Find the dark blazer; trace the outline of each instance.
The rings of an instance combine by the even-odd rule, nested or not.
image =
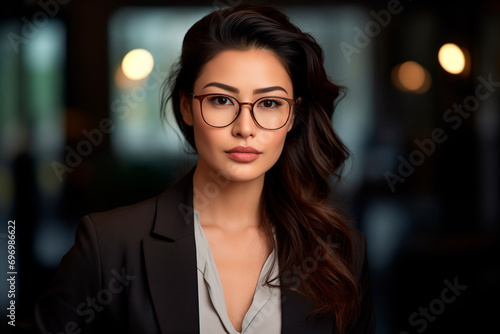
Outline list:
[[[86,215],[79,224],[74,245],[62,260],[59,268],[46,293],[35,304],[35,324],[41,333],[199,333],[199,322],[196,253],[194,236],[192,171],[178,183],[157,197],[134,205],[102,213]],[[297,293],[290,290],[282,290],[282,333],[319,334],[333,333],[334,321],[325,318],[313,317],[306,322],[306,318],[313,306]],[[356,230],[354,234],[357,277],[363,289],[363,308],[356,325],[350,333],[374,333],[374,320],[366,260],[365,238]]]

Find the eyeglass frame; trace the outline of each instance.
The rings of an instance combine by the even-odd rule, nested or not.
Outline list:
[[[284,127],[289,121],[292,108],[294,105],[298,105],[302,102],[302,98],[293,99],[276,96],[268,96],[262,97],[254,101],[253,103],[249,102],[241,102],[233,96],[226,94],[221,94],[213,93],[207,94],[197,95],[193,93],[188,93],[191,97],[199,101],[201,115],[205,123],[210,126],[216,128],[224,128],[234,123],[239,116],[241,112],[243,104],[250,106],[250,111],[252,118],[257,125],[262,128],[268,130],[278,130]],[[207,122],[203,114],[202,101],[208,96],[222,96],[227,97],[234,100],[239,104],[239,108],[232,121],[226,125],[222,126],[215,126]],[[257,102],[267,98],[276,98],[281,99],[287,101],[289,105],[289,109],[287,118],[284,124],[277,128],[267,128],[262,126],[256,119],[254,113],[254,106]]]

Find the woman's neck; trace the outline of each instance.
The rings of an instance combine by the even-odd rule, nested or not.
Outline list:
[[[200,223],[204,226],[209,226],[218,227],[228,232],[232,231],[235,232],[249,228],[259,227],[260,223],[260,205],[264,182],[264,175],[256,179],[245,182],[239,182],[231,181],[220,174],[197,166],[193,178],[193,187],[194,195],[193,202],[194,208],[200,215]]]

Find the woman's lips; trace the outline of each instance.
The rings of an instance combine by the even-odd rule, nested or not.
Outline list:
[[[243,146],[239,146],[231,149],[225,152],[230,158],[236,161],[241,162],[249,162],[253,161],[257,159],[261,153],[257,150],[253,148],[248,146],[244,147]]]

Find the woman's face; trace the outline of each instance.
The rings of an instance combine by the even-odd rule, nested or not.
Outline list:
[[[200,102],[189,96],[182,96],[181,101],[181,109],[184,120],[188,125],[193,126],[195,142],[199,157],[197,169],[206,173],[212,172],[221,174],[233,181],[249,181],[264,177],[265,173],[276,163],[281,154],[288,131],[293,127],[293,113],[283,128],[275,130],[267,130],[257,125],[251,115],[251,106],[243,105],[240,113],[236,120],[227,127],[217,128],[210,126],[203,120],[200,108]],[[194,85],[193,93],[197,95],[212,94],[223,94],[232,96],[241,102],[254,102],[261,97],[274,96],[293,99],[293,89],[291,79],[285,68],[274,54],[268,50],[258,49],[243,50],[228,50],[220,53],[206,63]],[[219,104],[227,104],[228,100],[220,99],[213,102]],[[256,153],[249,153],[244,150],[253,149]]]

